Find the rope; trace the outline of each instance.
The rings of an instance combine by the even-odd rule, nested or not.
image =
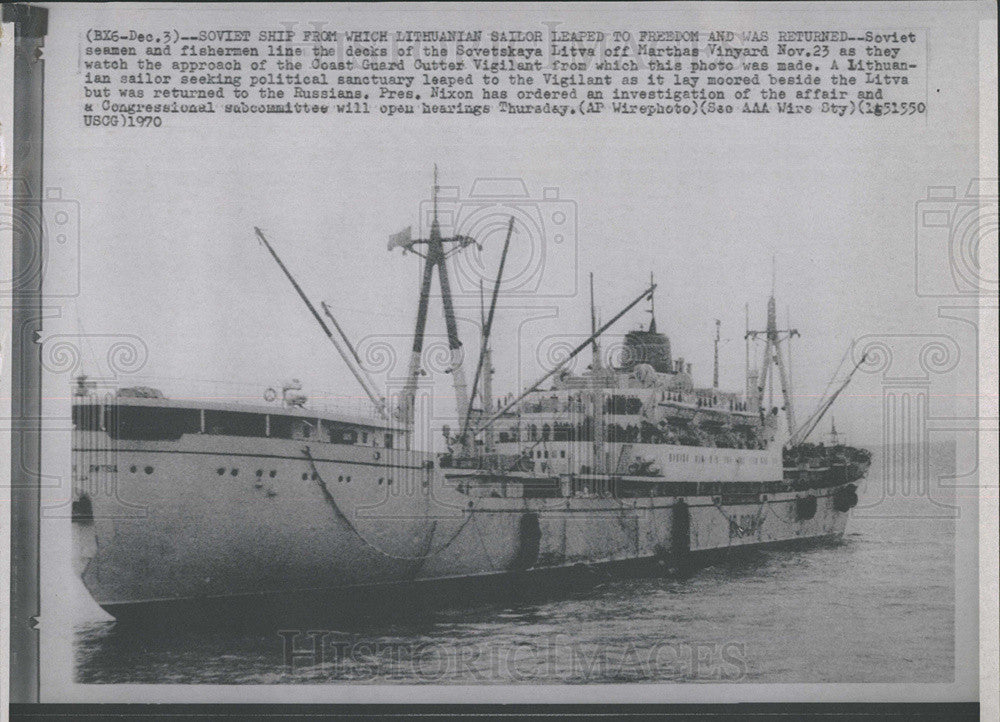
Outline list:
[[[475,530],[481,547],[490,566],[491,571],[496,571],[496,566],[483,539],[482,532],[477,525],[472,526]],[[470,519],[472,518],[472,514],[470,514]]]
[[[638,515],[634,514],[630,517],[626,512],[627,508],[624,501],[620,498],[616,498],[619,504],[619,513],[615,514],[616,519],[627,538],[630,538],[631,546],[638,546],[639,534],[639,524]],[[628,524],[630,519],[633,524]]]
[[[792,526],[798,523],[797,520],[788,521],[789,519],[781,515],[777,510],[775,505],[770,504],[766,504],[767,510],[773,515],[781,521],[787,525]],[[791,499],[790,502],[794,503],[796,499]]]
[[[468,509],[468,516],[446,542],[437,549],[418,556],[393,556],[368,541],[357,529],[339,507],[317,468],[311,455],[310,448],[306,446],[303,450],[324,497],[333,509],[336,515],[361,542],[371,549],[389,558],[408,561],[420,561],[439,554],[452,544],[474,516],[474,510]],[[436,520],[432,525],[427,545],[429,547],[433,539],[433,533],[436,526]]]
[[[728,522],[731,526],[735,526],[739,532],[741,536],[747,534],[750,530],[746,529],[733,518],[727,515],[723,509],[720,501],[714,501],[713,505]],[[762,512],[768,505],[768,501],[762,501],[761,506],[758,510],[756,515],[758,519],[762,519]]]

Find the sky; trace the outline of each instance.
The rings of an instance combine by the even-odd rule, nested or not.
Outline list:
[[[720,386],[743,389],[745,303],[752,328],[763,328],[774,263],[779,324],[799,329],[792,350],[793,386],[800,419],[814,408],[852,340],[864,337],[947,336],[963,349],[971,344],[968,326],[939,317],[940,301],[915,294],[915,205],[931,186],[964,186],[978,173],[975,85],[940,81],[961,64],[974,64],[975,38],[948,37],[955,54],[931,64],[929,116],[904,119],[769,118],[764,121],[614,117],[553,121],[528,117],[386,119],[374,117],[188,119],[165,128],[130,131],[81,127],[79,70],[69,25],[52,16],[46,71],[46,182],[79,211],[79,256],[53,257],[48,288],[70,287],[79,268],[79,294],[62,301],[46,332],[86,335],[79,371],[105,375],[108,336],[137,336],[149,353],[139,375],[172,394],[238,393],[250,399],[294,376],[314,395],[361,398],[362,392],[252,231],[260,226],[313,301],[325,300],[362,352],[387,341],[395,350],[394,377],[405,369],[416,310],[420,265],[415,257],[385,250],[388,236],[411,224],[417,230],[430,201],[433,164],[439,168],[445,214],[453,209],[485,248],[455,256],[451,268],[470,379],[478,343],[478,279],[492,284],[511,207],[518,218],[493,335],[496,392],[515,391],[544,372],[551,349],[584,340],[589,326],[588,272],[593,272],[600,315],[607,320],[656,277],[657,328],[670,336],[675,355],[693,364],[696,386],[710,386],[715,319],[721,320]],[[834,408],[838,429],[859,444],[881,437],[885,375],[861,373]],[[954,373],[936,379],[935,413],[951,414],[976,375],[968,353]],[[469,196],[491,179],[520,179],[529,196],[512,200]],[[547,15],[522,13],[482,21],[538,28]],[[447,375],[433,373],[436,410],[445,415],[450,391]],[[439,298],[431,302],[428,335],[440,345],[444,331]],[[364,21],[356,9],[322,8],[332,24]],[[649,321],[640,305],[609,333],[618,335]],[[282,8],[273,18],[312,18],[319,8]],[[740,27],[731,13],[703,18]],[[627,24],[620,12],[608,11],[609,22]],[[829,13],[830,22],[849,23],[845,13]],[[213,19],[191,9],[194,25]],[[932,26],[936,6],[928,5],[926,26]],[[885,18],[857,16],[866,27]],[[94,9],[64,8],[79,16]]]

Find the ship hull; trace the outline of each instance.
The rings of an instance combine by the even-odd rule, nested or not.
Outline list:
[[[99,605],[116,616],[168,606],[232,604],[237,601],[336,598],[344,608],[360,602],[366,592],[377,596],[386,590],[444,588],[470,582],[507,588],[512,580],[554,580],[590,570],[645,566],[678,571],[706,556],[758,547],[840,538],[849,515],[835,499],[844,485],[800,491],[742,485],[737,494],[721,484],[706,492],[623,498],[610,497],[511,498],[467,495],[428,453],[267,439],[193,437],[180,448],[168,442],[115,441],[110,447],[96,433],[84,435],[74,453],[78,500],[86,498],[75,517],[78,563],[83,582]]]
[[[844,535],[832,534],[744,545],[736,548],[704,550],[692,553],[682,566],[672,565],[660,555],[586,564],[536,568],[528,570],[357,586],[268,591],[228,596],[113,603],[100,605],[120,623],[172,627],[179,619],[189,625],[236,626],[271,625],[277,621],[285,625],[354,622],[367,620],[419,616],[428,610],[466,605],[527,602],[563,597],[615,579],[662,577],[684,578],[698,569],[715,563],[752,562],[756,554],[769,551],[798,552],[839,543]]]

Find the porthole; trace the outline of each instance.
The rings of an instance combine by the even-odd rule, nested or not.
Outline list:
[[[136,473],[137,471],[137,466],[133,465],[130,468],[130,472],[132,473]]]
[[[263,474],[263,470],[259,469],[255,472],[257,477],[261,477]]]
[[[238,475],[239,474],[239,470],[236,468],[232,468],[230,474],[234,477]]]
[[[388,480],[387,478],[387,485],[392,485],[393,481],[390,477]]]
[[[303,473],[302,476],[302,480],[308,480],[308,473]]]
[[[349,476],[346,477],[346,482],[349,483],[351,482],[351,477]]]
[[[382,485],[383,483],[383,478],[380,477],[377,482],[378,485]]]
[[[345,476],[341,475],[339,476],[338,477],[338,482],[342,482],[344,481],[344,477]]]
[[[154,470],[152,466],[147,466],[143,469],[147,475],[152,474]]]
[[[222,475],[225,473],[225,468],[221,467],[217,469],[217,474],[221,476]],[[133,469],[134,471],[134,466]]]
[[[271,478],[275,478],[276,474],[276,470],[272,470],[268,473]]]

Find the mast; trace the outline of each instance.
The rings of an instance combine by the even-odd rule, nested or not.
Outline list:
[[[750,399],[750,345],[749,312],[749,303],[745,303],[745,372],[743,381],[744,393],[744,401],[749,403]]]
[[[604,424],[601,388],[601,373],[602,366],[599,342],[597,332],[598,322],[595,302],[594,285],[594,274],[590,271],[589,276],[591,330],[592,342],[592,356],[589,400],[591,411],[591,451],[592,457],[590,466],[596,474],[600,472],[601,454],[604,444]]]
[[[768,378],[767,382],[768,386],[768,409],[774,409],[774,371],[773,367],[769,362],[768,367]]]
[[[788,373],[789,395],[793,396],[793,376],[792,353],[792,349],[791,336],[789,336],[787,343]],[[786,304],[786,324],[788,328],[791,328],[790,315],[790,309]]]
[[[649,312],[651,316],[650,324],[648,330],[651,334],[656,332],[655,300],[655,296],[652,292],[650,295],[650,307]],[[654,276],[652,272],[650,272],[650,287],[655,289],[656,285],[654,281]]]
[[[774,310],[774,299],[776,284],[776,256],[772,253],[772,284],[768,310],[768,329],[776,327],[776,323],[771,322],[772,315],[776,317]],[[768,409],[774,409],[774,369],[770,363],[768,365]],[[772,348],[772,351],[777,351]]]
[[[384,400],[377,395],[372,385],[369,384],[352,362],[350,356],[343,350],[331,331],[298,283],[259,228],[255,227],[255,232],[259,239],[268,250],[299,296],[343,359],[345,363],[369,398],[382,418],[389,419]]]
[[[716,333],[714,341],[714,358],[713,381],[713,388],[718,389],[719,387],[719,346],[720,338],[721,320],[715,319]]]
[[[779,329],[776,322],[776,304],[774,294],[775,277],[773,260],[772,265],[772,291],[768,301],[767,328],[763,331],[747,331],[747,339],[755,338],[759,335],[764,336],[765,346],[761,369],[759,370],[755,400],[760,411],[765,411],[762,406],[766,381],[770,378],[772,395],[774,383],[772,366],[777,368],[790,435],[794,434],[796,429],[794,409],[789,378],[782,352],[782,342],[800,334],[795,328]]]
[[[422,257],[424,262],[413,344],[407,378],[399,405],[398,414],[408,427],[412,427],[414,420],[414,404],[418,378],[422,374],[421,361],[432,277],[437,268],[451,357],[448,372],[452,375],[460,428],[465,428],[469,398],[462,362],[462,346],[458,332],[446,261],[448,256],[475,243],[473,238],[458,235],[447,238],[441,237],[438,215],[438,198],[437,165],[434,166],[433,215],[429,238],[409,240],[408,230],[389,239],[389,250],[399,246]],[[426,252],[421,252],[415,249],[416,244],[426,246]],[[446,251],[446,244],[455,244],[451,250]]]
[[[592,457],[590,466],[596,474],[600,472],[601,458],[601,453],[604,446],[604,435],[603,396],[601,392],[602,366],[599,338],[597,333],[598,321],[595,301],[594,284],[594,275],[591,271],[589,275],[592,354],[589,401],[591,409],[591,451]]]

